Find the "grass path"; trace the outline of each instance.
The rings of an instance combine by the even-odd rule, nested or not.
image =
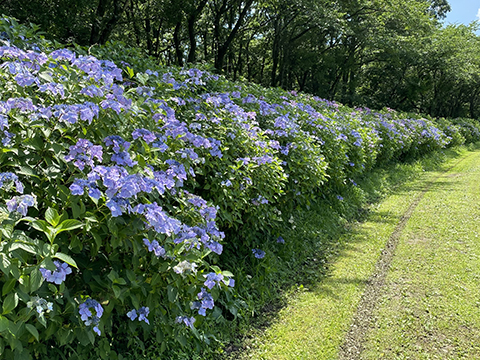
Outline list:
[[[314,287],[295,296],[279,314],[275,322],[262,336],[253,350],[243,354],[243,358],[276,360],[289,359],[480,359],[480,243],[478,236],[480,221],[480,151],[465,154],[460,158],[451,160],[443,171],[426,173],[422,178],[405,186],[381,203],[366,222],[349,232],[347,245],[333,265],[330,275]]]

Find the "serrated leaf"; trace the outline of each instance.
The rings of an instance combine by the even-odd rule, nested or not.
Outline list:
[[[57,258],[70,265],[76,268],[78,268],[78,267],[75,261],[69,255],[59,252],[58,252],[52,257]]]
[[[118,299],[120,297],[121,293],[121,289],[117,286],[114,285],[113,287],[112,285],[112,289],[116,298]]]
[[[142,85],[145,85],[149,78],[149,75],[144,73],[138,73],[137,72],[136,77]]]
[[[42,232],[47,233],[49,232],[49,229],[54,229],[50,227],[46,221],[42,220],[36,220],[36,219],[31,222],[33,228],[37,230]]]
[[[79,218],[81,214],[81,210],[79,206],[76,202],[72,202],[71,204],[72,212],[74,218]]]
[[[169,285],[167,288],[167,292],[168,298],[170,302],[175,303],[177,299],[178,292],[177,289]]]

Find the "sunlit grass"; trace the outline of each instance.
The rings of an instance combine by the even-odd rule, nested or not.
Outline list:
[[[317,253],[312,255],[310,260],[299,273],[312,272],[317,274],[316,281],[296,282],[287,292],[288,304],[267,317],[267,330],[253,329],[239,346],[244,346],[243,351],[234,353],[234,358],[271,359],[335,359],[348,330],[367,281],[371,275],[382,249],[394,230],[401,217],[427,184],[441,174],[441,170],[458,161],[459,157],[465,156],[467,152],[464,148],[460,151],[450,151],[443,155],[434,155],[414,163],[397,165],[368,175],[359,183],[362,190],[353,188],[351,196],[358,200],[358,205],[375,202],[389,194],[379,205],[370,205],[370,212],[364,222],[358,224],[335,221],[342,209],[317,208],[303,214],[303,224],[295,228],[296,236],[302,236],[306,239],[316,239]],[[346,218],[354,219],[353,212],[357,211],[357,217],[362,213],[353,207],[343,209]],[[374,359],[377,354],[368,359]]]
[[[480,176],[480,157],[477,153],[468,158],[438,180],[419,205],[407,225],[400,242],[387,280],[387,284],[374,325],[374,331],[370,334],[363,359],[480,359],[480,244],[479,240],[480,206],[480,194],[478,180]]]

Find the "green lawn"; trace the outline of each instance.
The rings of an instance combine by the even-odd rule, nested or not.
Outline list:
[[[239,356],[245,359],[337,359],[355,315],[367,282],[375,271],[382,250],[395,232],[399,232],[398,242],[388,274],[377,298],[368,331],[361,334],[364,348],[361,359],[480,359],[480,270],[480,244],[477,231],[480,214],[480,152],[463,152],[462,157],[452,158],[444,165],[444,169],[456,165],[448,171],[428,171],[418,179],[404,185],[373,209],[365,222],[353,228],[338,241],[344,245],[342,250],[330,267],[329,275],[315,285],[296,293],[278,314],[272,324],[251,342],[250,349]],[[410,207],[411,217],[407,220],[402,218]]]
[[[389,272],[386,285],[365,348],[362,359],[480,359],[480,180],[480,153],[475,153],[436,181],[431,189],[417,207],[404,230]]]

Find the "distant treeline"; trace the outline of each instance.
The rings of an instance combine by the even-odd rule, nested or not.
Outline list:
[[[83,45],[103,44],[109,41],[120,41],[143,49],[161,64],[183,66],[189,63],[207,63],[234,80],[241,78],[264,85],[303,91],[350,105],[362,105],[374,108],[391,107],[400,110],[422,112],[433,116],[478,118],[480,114],[480,41],[476,34],[477,24],[443,27],[442,20],[451,8],[446,0],[205,0],[5,0],[0,2],[0,12],[26,22],[38,24],[46,36],[66,43],[73,42]]]

